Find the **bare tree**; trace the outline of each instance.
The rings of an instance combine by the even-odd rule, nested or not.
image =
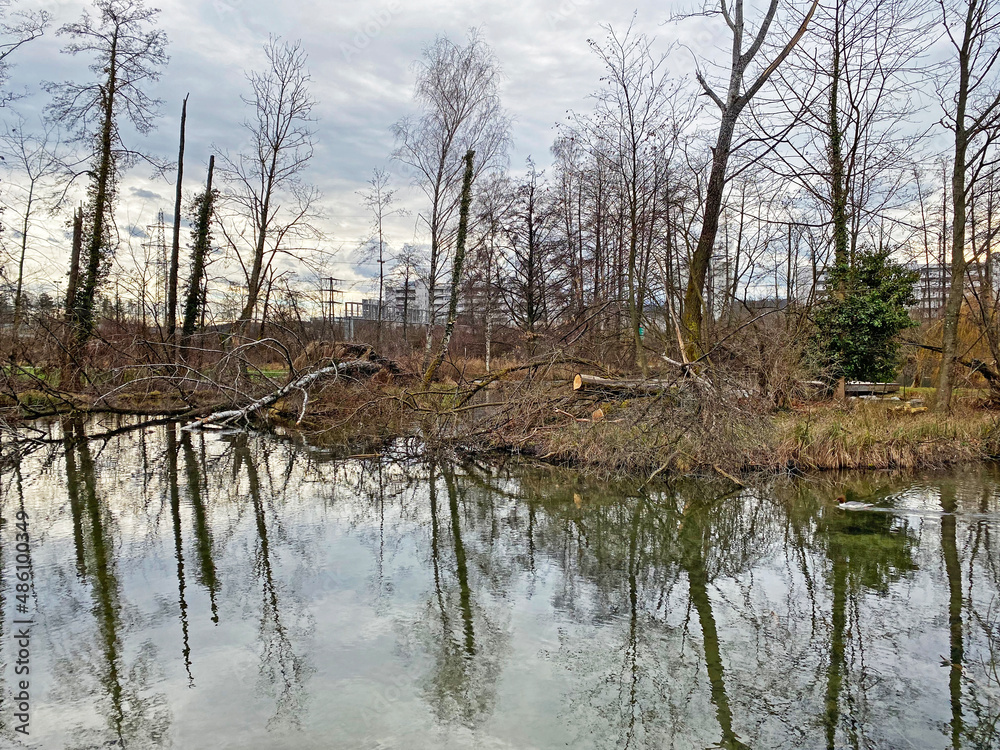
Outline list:
[[[180,123],[179,149],[175,190],[175,205],[173,221],[171,252],[168,271],[167,286],[165,324],[168,340],[172,342],[175,334],[176,324],[178,276],[180,249],[180,216],[182,207],[183,191],[183,178],[186,124],[188,95],[184,95]]]
[[[500,256],[501,268],[498,272],[500,291],[510,317],[524,333],[528,341],[528,353],[533,355],[538,331],[550,318],[548,307],[552,300],[551,290],[558,286],[561,270],[551,260],[557,223],[544,173],[538,170],[530,157],[526,163],[527,173],[523,180],[513,181],[508,185],[507,204],[499,218],[502,241]]]
[[[679,99],[684,87],[683,80],[670,81],[666,64],[667,55],[655,55],[652,49],[653,39],[634,32],[631,26],[621,35],[609,26],[604,46],[591,41],[590,46],[605,66],[604,87],[593,96],[597,102],[596,112],[586,123],[586,138],[598,159],[603,159],[621,183],[626,235],[624,252],[628,317],[636,363],[645,371],[646,361],[642,340],[643,312],[649,289],[648,285],[652,230],[664,186],[664,159],[675,143],[679,122],[681,129],[691,122],[692,109],[680,113]]]
[[[20,200],[12,200],[8,196],[4,201],[4,208],[9,208],[17,214],[17,229],[20,236],[17,259],[17,275],[15,280],[13,334],[16,340],[23,317],[24,302],[23,291],[25,265],[31,231],[39,209],[51,207],[55,198],[48,181],[62,171],[62,163],[58,151],[60,147],[60,137],[56,128],[50,124],[44,124],[39,132],[33,133],[25,131],[26,122],[23,117],[19,117],[17,123],[9,125],[1,137],[3,151],[8,155],[7,164],[15,178],[9,182],[21,195]]]
[[[798,125],[783,146],[773,151],[781,160],[768,160],[780,177],[801,185],[804,199],[819,205],[817,223],[825,219],[832,228],[835,264],[850,265],[865,234],[875,234],[890,225],[901,242],[910,231],[911,188],[916,189],[915,165],[927,124],[920,123],[912,83],[923,75],[921,55],[933,39],[925,7],[917,0],[886,0],[877,4],[861,0],[837,0],[818,9],[811,26],[811,37],[820,43],[818,48],[802,44],[777,74],[782,78],[782,105]]]
[[[468,297],[476,301],[474,312],[481,312],[483,327],[486,371],[491,372],[493,349],[493,338],[498,316],[497,307],[504,290],[501,275],[501,257],[504,251],[502,239],[502,226],[504,218],[510,210],[513,198],[509,175],[497,173],[476,192],[477,232],[471,247],[471,259],[468,283]]]
[[[945,308],[942,345],[942,359],[939,374],[936,408],[945,411],[951,408],[954,366],[958,358],[958,330],[965,289],[968,206],[978,180],[997,158],[996,146],[1000,134],[1000,6],[990,0],[939,0],[945,32],[955,54],[950,85],[954,86],[950,95],[943,96],[944,117],[942,121],[954,134],[954,156],[951,183],[953,218],[951,241],[951,281]]]
[[[246,297],[234,329],[237,335],[242,334],[255,314],[269,269],[279,252],[291,252],[296,249],[289,244],[293,239],[316,236],[312,225],[319,193],[316,188],[303,182],[302,175],[314,153],[313,108],[315,103],[308,91],[310,76],[306,67],[307,57],[299,42],[284,42],[272,36],[263,48],[269,65],[263,72],[252,71],[246,74],[253,94],[243,100],[253,111],[243,124],[249,135],[250,147],[232,158],[223,151],[218,172],[225,187],[221,200],[230,209],[221,230],[242,267],[246,281]]]
[[[100,283],[107,273],[116,248],[113,238],[114,210],[118,179],[123,169],[140,157],[140,153],[126,147],[121,138],[123,119],[141,134],[153,129],[160,102],[149,95],[144,88],[159,78],[161,68],[167,63],[165,32],[150,29],[159,10],[147,8],[140,0],[95,0],[96,20],[85,12],[80,21],[62,26],[57,33],[73,39],[63,50],[72,55],[83,53],[94,57],[90,68],[99,78],[83,83],[45,84],[54,97],[49,115],[93,148],[89,193],[86,209],[80,286],[76,293],[71,317],[76,347],[82,347],[93,334],[95,302]]]
[[[399,312],[402,318],[402,329],[404,342],[408,347],[409,326],[410,320],[413,315],[410,305],[415,299],[411,300],[411,294],[416,297],[416,282],[425,275],[423,274],[425,256],[418,247],[410,243],[406,243],[395,255],[393,268],[390,277],[402,288],[402,308]]]
[[[587,264],[584,233],[585,217],[585,192],[586,188],[585,165],[586,155],[577,139],[572,136],[558,136],[551,149],[554,160],[555,181],[558,194],[558,207],[565,245],[563,253],[569,276],[573,318],[578,322],[583,319],[586,309],[585,277]]]
[[[743,0],[733,0],[732,5],[723,0],[719,0],[719,12],[732,34],[732,52],[727,90],[723,96],[717,93],[700,70],[696,76],[704,92],[720,111],[720,122],[716,143],[712,151],[712,165],[706,192],[701,233],[691,261],[690,272],[684,301],[683,320],[693,353],[701,344],[704,293],[710,260],[715,248],[723,202],[728,163],[732,152],[733,139],[737,123],[743,111],[789,54],[804,34],[820,0],[814,0],[798,29],[768,65],[750,83],[745,80],[751,64],[763,47],[778,10],[779,0],[771,0],[758,29],[747,47],[745,43],[746,29]]]
[[[5,106],[20,96],[6,90],[12,64],[11,56],[21,47],[43,35],[51,20],[50,14],[43,10],[18,10],[8,16],[7,12],[10,7],[10,0],[3,0],[0,4],[0,106]]]
[[[371,213],[373,235],[368,240],[379,267],[377,326],[377,347],[381,350],[383,327],[384,291],[385,277],[386,247],[384,223],[387,218],[405,213],[405,209],[392,209],[395,191],[389,188],[390,175],[383,169],[375,168],[371,178],[368,182],[369,187],[361,195],[364,205]]]
[[[463,172],[463,156],[472,149],[477,155],[473,179],[505,162],[509,142],[510,118],[502,108],[499,95],[501,73],[498,61],[478,31],[472,29],[466,46],[459,46],[446,37],[438,37],[419,60],[415,97],[424,112],[416,119],[403,119],[393,126],[397,144],[393,157],[413,170],[415,181],[430,202],[429,213],[423,216],[430,234],[430,250],[428,284],[429,299],[428,322],[423,367],[429,367],[436,316],[436,296],[438,279],[446,266],[455,232],[455,215],[459,205]]]

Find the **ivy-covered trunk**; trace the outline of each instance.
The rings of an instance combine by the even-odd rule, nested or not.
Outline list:
[[[453,333],[457,316],[457,305],[466,251],[466,239],[468,228],[468,219],[472,196],[472,186],[475,151],[470,149],[464,157],[465,165],[460,206],[460,215],[452,273],[452,284],[450,292],[449,306],[444,335],[437,354],[426,370],[423,380],[425,386],[429,384],[446,356],[451,337]]]

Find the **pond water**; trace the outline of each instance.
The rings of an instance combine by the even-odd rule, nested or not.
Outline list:
[[[270,437],[185,432],[167,425],[97,437],[115,425],[68,423],[46,426],[45,442],[0,477],[0,690],[0,747],[259,748],[993,748],[1000,746],[1000,474],[990,466],[920,476],[857,475],[781,481],[763,491],[692,482],[654,491],[587,482],[556,470],[390,460],[342,459]],[[873,511],[848,512],[835,507],[837,494],[875,504]],[[29,705],[15,701],[27,649]]]

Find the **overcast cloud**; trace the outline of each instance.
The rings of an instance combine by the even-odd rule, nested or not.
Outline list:
[[[391,124],[412,112],[413,63],[437,34],[463,39],[469,27],[480,26],[507,74],[502,99],[514,118],[512,167],[517,170],[530,154],[541,167],[548,163],[555,123],[565,120],[568,109],[589,110],[588,95],[598,87],[602,70],[586,40],[603,37],[602,25],[627,26],[636,12],[636,28],[658,37],[662,51],[678,38],[701,56],[717,57],[716,22],[701,18],[663,25],[670,14],[697,8],[694,3],[639,2],[636,7],[593,0],[478,0],[472,3],[449,0],[383,0],[378,2],[291,0],[278,5],[267,0],[164,0],[158,24],[169,35],[170,62],[153,94],[165,101],[159,128],[145,140],[146,150],[168,160],[175,158],[179,108],[184,95],[190,92],[185,183],[191,195],[202,181],[212,145],[237,151],[243,144],[242,122],[246,109],[240,97],[248,91],[243,71],[264,65],[262,45],[270,33],[301,42],[308,55],[317,115],[316,155],[307,177],[324,192],[326,247],[340,250],[334,272],[348,279],[358,276],[350,253],[366,234],[367,219],[357,194],[376,166],[390,166],[402,201],[412,209],[411,217],[394,219],[389,231],[392,245],[421,239],[416,214],[422,207],[399,169],[386,161],[393,148]],[[12,84],[35,92],[17,106],[30,116],[39,114],[46,101],[38,82],[87,76],[86,60],[59,53],[66,40],[53,32],[62,24],[78,19],[85,6],[75,2],[35,2],[21,5],[47,9],[55,20],[48,34],[18,53]],[[141,227],[154,221],[158,209],[172,214],[172,186],[151,179],[147,169],[136,167],[124,180],[118,219],[121,227]],[[40,252],[57,278],[62,274],[65,233],[61,225],[48,227],[48,241]],[[692,51],[677,49],[670,64],[678,75],[692,71]]]

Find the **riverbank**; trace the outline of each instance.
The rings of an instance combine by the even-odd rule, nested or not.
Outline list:
[[[1000,412],[988,409],[976,393],[966,394],[946,416],[895,400],[799,401],[779,410],[739,393],[684,386],[646,397],[574,394],[568,381],[560,379],[479,381],[463,387],[447,382],[426,390],[411,381],[376,378],[325,383],[308,394],[293,392],[251,415],[253,427],[278,427],[287,433],[300,433],[307,442],[343,450],[345,455],[377,454],[392,441],[412,437],[431,449],[447,449],[466,455],[502,452],[569,467],[589,476],[647,481],[657,477],[716,474],[740,482],[751,474],[852,469],[935,469],[1000,457]],[[233,406],[233,398],[219,389],[123,391],[108,397],[30,389],[2,396],[0,416],[8,425],[52,415],[126,414],[191,421]],[[269,390],[280,378],[271,383],[259,382],[245,400]]]
[[[597,422],[570,421],[555,429],[539,430],[521,440],[498,441],[496,448],[513,450],[547,461],[566,465],[602,477],[639,478],[663,475],[716,474],[741,480],[750,474],[795,471],[922,469],[938,469],[965,463],[995,460],[1000,456],[1000,414],[969,403],[960,403],[950,415],[905,410],[899,403],[854,401],[843,404],[828,401],[804,404],[770,414],[736,414],[731,422],[713,419],[709,425],[693,426],[640,417],[630,406],[612,412],[613,416]]]

